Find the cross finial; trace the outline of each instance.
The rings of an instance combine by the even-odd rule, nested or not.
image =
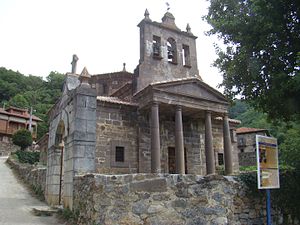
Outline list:
[[[167,9],[168,12],[170,9],[170,5],[167,1],[166,3]]]
[[[72,69],[71,70],[72,74],[76,74],[76,70],[77,64],[78,59],[79,59],[76,54],[74,54],[72,60],[71,65],[72,63]]]

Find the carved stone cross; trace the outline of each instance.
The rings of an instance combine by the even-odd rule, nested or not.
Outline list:
[[[71,64],[72,64],[72,68],[71,72],[72,74],[76,74],[77,61],[79,60],[79,59],[75,53],[73,56],[73,58]]]

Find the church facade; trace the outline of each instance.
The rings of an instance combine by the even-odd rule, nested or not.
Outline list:
[[[73,56],[72,73],[67,73],[62,96],[49,113],[50,119],[47,164],[46,200],[51,204],[63,204],[72,208],[73,184],[73,179],[75,175],[93,172],[105,174],[152,173],[198,174],[203,175],[217,173],[217,170],[224,167],[225,174],[238,173],[238,154],[235,130],[239,122],[228,118],[228,102],[222,94],[202,81],[198,71],[196,48],[196,38],[188,25],[185,32],[176,27],[174,16],[168,12],[163,16],[162,22],[151,21],[147,9],[143,19],[138,25],[140,29],[140,61],[134,73],[127,72],[124,65],[123,71],[113,73],[90,76],[85,68],[80,75],[76,73],[77,56]]]

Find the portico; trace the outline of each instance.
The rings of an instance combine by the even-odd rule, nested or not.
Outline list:
[[[227,111],[228,103],[222,94],[207,85],[197,78],[192,78],[188,79],[184,79],[168,82],[152,84],[134,96],[139,103],[141,112],[149,112],[150,118],[149,117],[151,140],[151,173],[157,173],[162,172],[161,164],[161,160],[163,156],[161,149],[160,126],[160,115],[167,115],[174,118],[174,128],[175,138],[174,142],[175,150],[175,167],[176,173],[181,174],[185,173],[184,134],[184,122],[183,118],[187,117],[195,123],[199,120],[204,121],[204,133],[205,139],[204,144],[205,154],[206,174],[215,174],[216,170],[215,165],[215,155],[213,147],[213,119],[222,117],[223,128],[222,128],[225,165],[225,170],[226,174],[233,174],[232,157],[232,150],[230,132]]]

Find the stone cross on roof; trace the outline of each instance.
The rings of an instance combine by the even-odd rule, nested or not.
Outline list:
[[[71,72],[72,74],[76,74],[77,61],[79,60],[79,59],[76,54],[74,54],[72,60],[71,65],[72,63],[72,68]]]

